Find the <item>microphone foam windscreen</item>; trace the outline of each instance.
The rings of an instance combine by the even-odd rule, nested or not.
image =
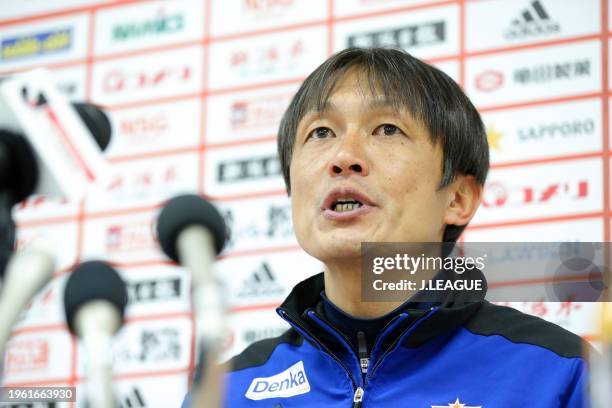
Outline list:
[[[111,136],[111,124],[109,119],[105,112],[95,105],[84,103],[71,103],[87,127],[102,151],[104,151],[110,142]]]
[[[106,300],[115,306],[118,310],[123,321],[126,304],[127,305],[128,297],[126,285],[115,269],[103,262],[99,261],[87,261],[79,265],[70,276],[66,284],[64,292],[64,307],[66,319],[69,328],[72,333],[76,334],[74,323],[75,316],[81,306],[90,301],[97,300]]]
[[[168,257],[179,263],[179,258],[176,246],[178,237],[184,228],[194,225],[199,225],[208,229],[212,235],[215,242],[215,248],[217,255],[221,252],[226,241],[227,233],[225,222],[221,215],[215,206],[197,195],[189,194],[178,196],[170,200],[161,211],[157,221],[157,233],[159,242],[162,249]]]
[[[10,190],[13,194],[13,205],[23,200],[33,193],[38,182],[39,172],[37,163],[33,149],[28,141],[22,136],[11,131],[4,130],[0,130],[0,188]]]

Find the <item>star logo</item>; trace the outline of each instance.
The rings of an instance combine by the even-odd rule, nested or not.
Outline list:
[[[454,403],[450,403],[447,405],[442,406],[438,405],[432,405],[431,408],[482,408],[482,406],[469,406],[464,404],[459,401],[458,397]]]
[[[499,151],[501,150],[501,141],[504,135],[500,132],[496,130],[493,126],[492,126],[487,129],[487,137],[489,146],[492,150]]]

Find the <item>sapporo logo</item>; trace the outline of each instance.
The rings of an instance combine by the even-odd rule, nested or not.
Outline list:
[[[2,61],[9,61],[32,56],[53,54],[67,50],[71,47],[72,37],[72,28],[65,28],[56,30],[48,31],[35,34],[18,37],[6,38],[0,44]]]
[[[595,130],[595,124],[592,118],[586,118],[567,121],[556,122],[544,124],[537,126],[520,127],[517,132],[519,142],[564,140],[592,135]]]
[[[434,21],[394,28],[349,35],[348,42],[348,47],[379,47],[383,46],[400,47],[405,49],[420,46],[432,45],[442,43],[446,37],[446,25],[444,21]]]
[[[304,394],[310,392],[310,386],[304,368],[303,361],[299,361],[281,373],[268,377],[261,377],[253,379],[245,395],[248,398],[252,400],[260,400],[272,398],[285,398]]]
[[[505,39],[516,39],[547,34],[560,32],[560,24],[552,20],[545,8],[540,0],[530,2],[528,7],[522,10],[518,16],[512,20],[509,28],[504,33]]]
[[[111,35],[113,41],[122,42],[137,38],[141,38],[149,36],[156,36],[179,32],[184,28],[184,15],[181,13],[167,14],[161,9],[156,16],[143,20],[132,22],[120,23],[113,26]]]

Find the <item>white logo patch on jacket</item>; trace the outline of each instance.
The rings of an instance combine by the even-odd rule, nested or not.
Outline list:
[[[304,368],[303,361],[300,361],[282,372],[269,377],[262,377],[253,379],[245,396],[252,400],[259,400],[273,398],[284,398],[304,394],[310,392],[310,386]]]

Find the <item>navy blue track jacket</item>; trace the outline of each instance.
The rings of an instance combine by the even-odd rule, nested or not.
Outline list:
[[[292,327],[280,337],[256,342],[231,360],[232,370],[227,374],[226,407],[265,407],[269,408],[312,407],[345,408],[349,407],[472,408],[578,408],[585,407],[587,376],[585,361],[581,356],[586,346],[581,338],[553,324],[507,307],[497,306],[485,301],[467,303],[456,297],[448,297],[441,305],[425,310],[404,310],[388,323],[363,361],[355,354],[349,340],[326,320],[321,310],[320,293],[324,289],[322,273],[299,283],[277,311]],[[188,407],[189,394],[183,405]]]

